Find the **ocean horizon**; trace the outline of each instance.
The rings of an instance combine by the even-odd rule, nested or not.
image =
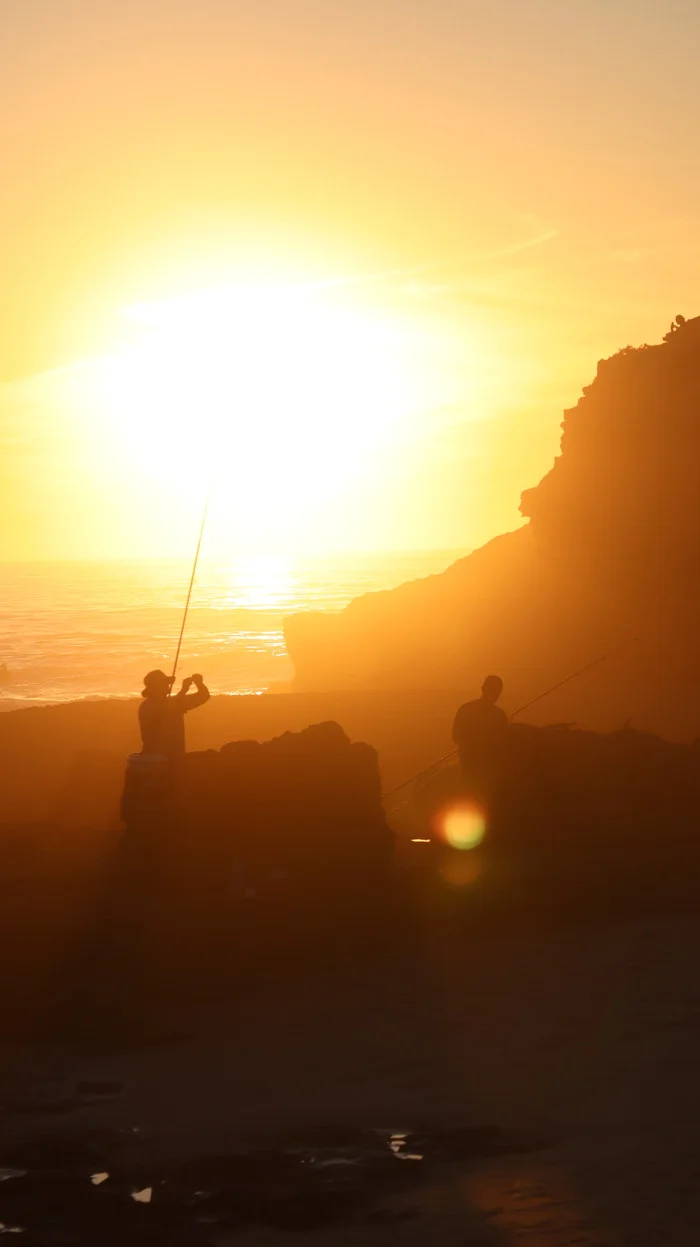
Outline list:
[[[57,703],[87,698],[128,697],[139,694],[144,673],[156,666],[171,670],[192,566],[177,560],[113,560],[102,562],[86,561],[1,563],[2,604],[0,608],[0,712],[34,704]],[[213,693],[251,694],[290,682],[294,670],[285,648],[282,620],[290,614],[307,610],[340,611],[355,597],[439,572],[469,551],[460,549],[347,554],[315,558],[259,557],[227,561],[203,560],[198,569],[179,669],[181,677],[196,669],[203,673]]]

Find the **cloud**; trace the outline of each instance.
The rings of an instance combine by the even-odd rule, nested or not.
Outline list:
[[[531,237],[498,249],[484,253],[478,258],[483,261],[513,255],[539,247],[559,237],[559,232],[554,229],[545,229]]]
[[[459,253],[444,259],[425,262],[421,264],[377,271],[371,273],[340,276],[312,284],[314,289],[329,289],[363,285],[378,285],[399,282],[405,294],[448,293],[454,282],[421,282],[421,277],[440,274],[454,274],[456,269],[522,253],[543,246],[559,237],[559,231],[550,227],[539,229],[536,233],[512,243],[486,251]]]

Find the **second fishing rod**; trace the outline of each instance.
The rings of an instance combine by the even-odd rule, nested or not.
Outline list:
[[[570,682],[601,664],[616,654],[634,644],[638,642],[638,636],[633,636],[578,669],[517,708],[507,716],[510,721]],[[409,777],[383,795],[382,800],[386,802],[411,784],[425,777],[433,772],[456,756],[459,751],[455,748],[435,761],[427,767]]]

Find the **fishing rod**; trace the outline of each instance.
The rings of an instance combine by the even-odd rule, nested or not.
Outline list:
[[[571,674],[539,695],[519,707],[508,716],[509,720],[513,718],[540,701],[572,680],[585,673],[609,658],[621,650],[638,641],[638,637],[634,636],[614,648]]]
[[[507,716],[509,721],[573,680],[597,666],[621,650],[638,641],[638,637],[634,636],[580,668],[529,701],[521,705]],[[452,758],[458,753],[458,749],[453,749],[428,767],[405,780],[383,796],[381,800],[386,801],[411,783],[417,781],[430,773]]]
[[[199,535],[184,611],[174,663],[170,692],[170,696],[175,682],[190,605],[207,520],[211,497],[211,488],[207,493]]]

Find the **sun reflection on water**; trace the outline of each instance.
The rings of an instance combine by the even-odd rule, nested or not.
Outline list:
[[[228,576],[230,584],[230,604],[250,609],[276,609],[285,608],[293,599],[296,580],[291,560],[283,556],[258,556],[238,560],[232,565]]]

